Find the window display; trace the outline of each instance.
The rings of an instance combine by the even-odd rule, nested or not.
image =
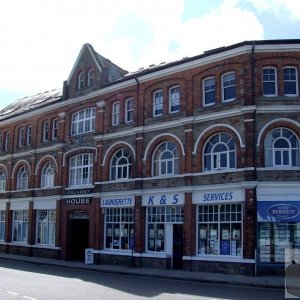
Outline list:
[[[217,255],[221,255],[242,256],[242,225],[243,217],[242,204],[206,205],[198,205],[198,254]]]

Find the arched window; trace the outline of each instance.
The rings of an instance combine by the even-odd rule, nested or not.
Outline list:
[[[88,72],[87,82],[87,86],[90,87],[93,85],[93,81],[94,73],[93,69],[90,69]]]
[[[0,169],[0,191],[5,191],[6,189],[6,172],[3,168],[1,171]]]
[[[78,87],[77,85],[79,91],[80,90],[84,87],[84,75],[82,71],[78,76]]]
[[[158,146],[154,152],[153,159],[153,165],[152,170],[153,176],[170,175],[178,174],[179,164],[179,158],[177,148],[175,144],[171,142],[164,142]]]
[[[26,189],[28,188],[28,179],[29,179],[27,167],[26,166],[22,166],[19,170],[17,177],[17,190]]]
[[[132,162],[132,158],[130,153],[127,149],[123,148],[117,151],[112,158],[111,162],[110,173],[110,180],[128,179],[131,175]]]
[[[54,180],[55,170],[54,166],[52,162],[47,162],[44,166],[42,170],[41,179],[41,187],[53,187],[54,185]]]
[[[265,167],[274,167],[295,166],[300,166],[299,160],[300,162],[299,155],[299,140],[294,133],[287,129],[281,128],[277,128],[268,134],[265,140]]]
[[[234,139],[230,135],[226,133],[219,133],[210,138],[206,144],[204,148],[204,170],[206,171],[223,169],[236,168],[236,147]]]

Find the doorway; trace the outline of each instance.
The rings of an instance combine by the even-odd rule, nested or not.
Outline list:
[[[81,261],[85,259],[85,249],[89,247],[89,219],[71,219],[70,221],[71,231],[70,252],[69,250],[71,260],[81,260]]]
[[[181,224],[173,224],[173,256],[172,254],[173,259],[172,263],[173,269],[182,269],[183,265],[183,259],[182,261],[183,253],[183,225]]]

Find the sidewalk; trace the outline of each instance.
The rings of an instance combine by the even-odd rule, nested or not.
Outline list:
[[[122,274],[127,274],[141,276],[146,276],[164,278],[181,280],[203,282],[251,286],[255,287],[276,288],[284,289],[284,276],[256,276],[234,275],[214,273],[195,272],[191,272],[179,270],[171,270],[148,268],[142,268],[118,266],[93,264],[91,265],[87,265],[83,262],[79,262],[59,260],[35,257],[30,257],[18,255],[6,254],[0,253],[0,259],[16,260],[30,263],[57,266],[76,269],[97,271],[102,272]]]

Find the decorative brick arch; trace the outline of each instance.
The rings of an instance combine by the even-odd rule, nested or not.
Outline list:
[[[215,135],[221,133],[226,133],[230,135],[235,140],[236,144],[236,158],[237,168],[241,167],[242,165],[242,149],[246,146],[242,143],[242,139],[240,135],[235,128],[226,124],[217,124],[210,127],[203,131],[196,141],[193,154],[194,154],[195,160],[194,164],[195,166],[195,172],[203,172],[203,152],[206,144],[209,139]]]
[[[29,163],[25,160],[21,160],[17,162],[13,168],[12,173],[12,178],[11,176],[12,182],[12,189],[15,190],[16,190],[17,185],[16,178],[17,180],[17,175],[19,171],[22,166],[26,165],[28,170],[28,187],[29,189],[32,185],[31,172],[31,168]]]
[[[265,139],[270,132],[277,128],[284,128],[291,131],[300,139],[300,124],[297,122],[293,120],[286,118],[280,118],[271,121],[264,126],[260,131],[257,140],[257,166],[262,168],[265,164],[265,158],[264,143]]]
[[[113,144],[108,148],[103,158],[102,164],[103,170],[102,180],[109,180],[110,168],[110,163],[113,156],[118,150],[124,148],[128,150],[131,153],[132,157],[132,176],[134,179],[135,175],[135,169],[134,165],[135,165],[136,156],[134,148],[129,143],[122,141]]]
[[[39,161],[36,166],[35,173],[34,172],[35,178],[35,186],[41,186],[41,176],[43,168],[44,167],[46,163],[51,162],[54,164],[55,168],[55,174],[54,181],[54,185],[57,185],[58,169],[58,165],[56,159],[51,155],[44,155]]]
[[[151,176],[151,172],[152,164],[153,154],[155,150],[161,143],[166,142],[171,142],[175,144],[177,148],[178,152],[179,160],[179,174],[183,173],[185,169],[185,164],[184,155],[185,157],[184,147],[181,141],[175,135],[166,133],[167,134],[162,134],[157,136],[150,141],[145,151],[144,157],[143,160],[145,163],[145,176],[149,177]]]

